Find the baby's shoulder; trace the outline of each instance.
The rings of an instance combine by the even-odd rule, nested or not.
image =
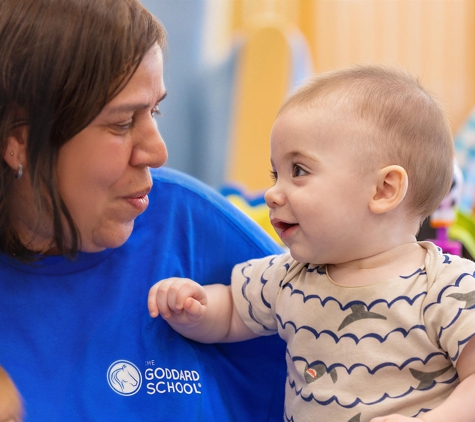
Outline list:
[[[426,268],[429,290],[439,290],[447,288],[449,286],[458,286],[462,283],[466,285],[473,285],[475,290],[475,262],[465,258],[445,253],[438,247],[432,244],[426,244],[427,253],[426,262]]]
[[[233,272],[238,272],[249,277],[268,280],[287,280],[304,271],[313,264],[301,263],[297,261],[288,253],[270,255],[262,258],[252,259],[236,265]]]

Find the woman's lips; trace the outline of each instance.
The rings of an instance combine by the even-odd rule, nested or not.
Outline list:
[[[126,201],[141,213],[147,209],[149,202],[148,194],[150,191],[150,189],[147,189],[126,197]]]

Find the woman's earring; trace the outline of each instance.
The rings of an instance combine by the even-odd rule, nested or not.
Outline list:
[[[21,163],[19,163],[18,167],[18,171],[15,177],[17,178],[15,179],[18,179],[22,177],[23,171],[23,167]]]

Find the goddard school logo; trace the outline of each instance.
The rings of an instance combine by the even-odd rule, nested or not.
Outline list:
[[[183,394],[187,395],[196,394],[201,394],[201,389],[202,387],[199,373],[194,370],[181,370],[169,368],[157,367],[145,369],[144,376],[146,383],[147,394],[151,395],[156,394]]]
[[[130,396],[135,394],[140,390],[142,383],[142,376],[137,366],[130,362],[125,360],[118,360],[111,364],[107,372],[107,380],[110,387],[118,394],[125,396]]]

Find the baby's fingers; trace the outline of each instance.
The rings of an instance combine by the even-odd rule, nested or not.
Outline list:
[[[177,311],[182,311],[183,309],[188,313],[197,314],[195,313],[200,312],[201,305],[207,305],[207,299],[205,291],[203,287],[197,283],[187,279],[182,279],[181,285],[176,284],[176,294],[174,297],[169,293],[169,306],[172,308],[170,301],[174,301],[176,303],[174,305]],[[185,302],[188,302],[191,308],[185,307]],[[188,299],[193,299],[192,301],[188,301]]]
[[[153,318],[161,314],[164,319],[171,318],[174,314],[178,315],[185,311],[195,317],[201,312],[201,304],[206,305],[206,297],[203,287],[189,279],[175,278],[169,278],[161,281],[155,284],[150,290],[148,300],[149,313]],[[185,309],[185,302],[190,299],[191,301]]]
[[[158,316],[159,314],[159,308],[157,303],[158,283],[155,283],[149,291],[147,303],[150,316],[154,318]]]
[[[176,295],[176,286],[174,289],[173,286],[181,279],[172,278],[168,278],[160,281],[153,285],[149,292],[148,299],[148,304],[149,312],[152,317],[157,317],[158,315],[162,315],[162,317],[167,318],[171,316],[174,309],[170,309],[169,304],[169,300],[172,304]]]
[[[184,309],[187,314],[189,319],[194,322],[199,322],[202,318],[204,313],[205,307],[201,302],[193,298],[189,297],[185,300],[184,305]]]

